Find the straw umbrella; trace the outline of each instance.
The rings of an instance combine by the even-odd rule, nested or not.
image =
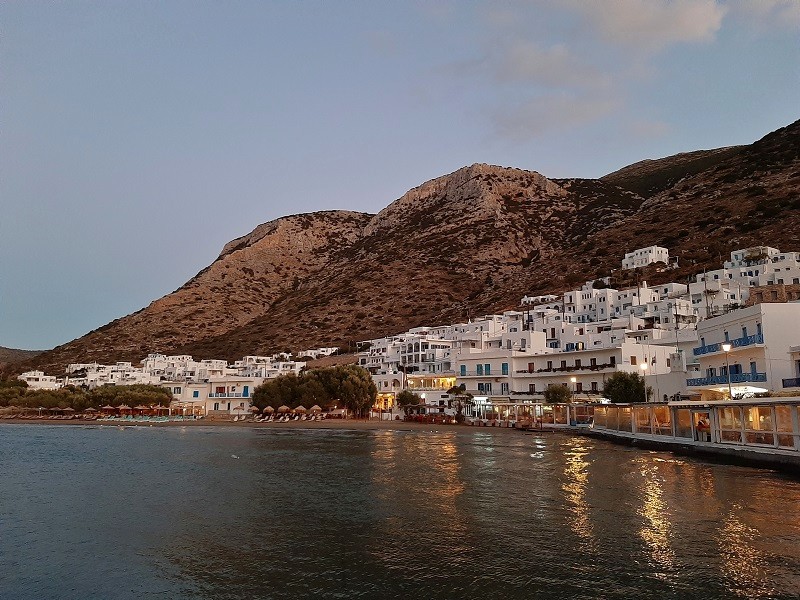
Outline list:
[[[263,413],[271,413],[275,412],[275,409],[271,406],[267,406],[263,409]]]
[[[256,413],[260,412],[257,406],[251,406],[250,410],[255,413]]]
[[[285,413],[290,412],[291,408],[285,405],[281,405],[277,410],[277,412],[281,413]]]
[[[313,406],[309,409],[311,413],[318,413],[322,411],[321,407],[320,406],[315,404],[314,406]]]
[[[307,410],[302,404],[294,409],[295,412],[300,413],[306,413],[307,411]]]

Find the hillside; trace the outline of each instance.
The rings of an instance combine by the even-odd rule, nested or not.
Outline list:
[[[0,368],[13,363],[17,363],[29,360],[42,353],[44,351],[38,350],[22,350],[3,347],[0,346]]]
[[[338,211],[286,217],[258,226],[249,234],[227,244],[216,261],[175,292],[134,313],[25,363],[55,372],[71,361],[137,360],[151,351],[190,353],[199,358],[237,358],[243,355],[323,345],[351,345],[354,341],[394,333],[417,325],[453,322],[480,314],[515,307],[523,294],[562,290],[588,279],[611,274],[620,286],[630,281],[617,269],[624,251],[652,244],[666,245],[681,263],[679,271],[648,273],[649,280],[681,278],[705,268],[716,268],[732,249],[765,242],[789,250],[800,250],[800,121],[747,145],[640,162],[598,179],[549,179],[533,171],[476,164],[414,188],[375,215]]]

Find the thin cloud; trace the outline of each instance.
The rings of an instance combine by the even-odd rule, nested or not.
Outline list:
[[[563,43],[544,48],[533,42],[526,40],[517,40],[502,50],[502,54],[493,61],[497,79],[501,82],[525,82],[548,87],[605,88],[610,87],[612,80],[611,76],[580,60]]]
[[[729,4],[731,13],[741,18],[743,22],[758,29],[768,31],[773,28],[792,29],[800,29],[800,0],[753,0],[749,1],[733,2]]]
[[[655,52],[677,43],[713,42],[728,8],[714,0],[618,0],[614,2],[599,2],[574,0],[565,5],[583,17],[587,28],[596,31],[607,43],[635,48],[644,52]]]
[[[621,100],[612,96],[600,98],[587,95],[576,95],[565,93],[558,93],[536,97],[520,105],[507,107],[496,112],[493,119],[497,135],[508,140],[524,142],[550,132],[570,129],[596,121],[611,114],[620,108]]]

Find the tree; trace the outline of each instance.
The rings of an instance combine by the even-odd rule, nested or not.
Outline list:
[[[549,384],[543,393],[545,402],[552,404],[569,403],[572,398],[572,394],[568,386],[556,384]]]
[[[645,379],[637,373],[618,371],[611,375],[605,382],[603,394],[613,403],[640,403],[644,402],[645,388]],[[648,396],[652,393],[652,388],[647,389]]]
[[[413,405],[419,404],[422,402],[422,398],[418,395],[414,393],[409,390],[402,390],[396,397],[396,401],[397,405],[404,409],[407,416],[409,412],[407,408]]]

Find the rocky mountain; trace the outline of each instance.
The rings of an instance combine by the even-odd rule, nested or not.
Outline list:
[[[3,347],[0,346],[0,369],[7,365],[24,361],[29,360],[42,353],[40,350],[22,350]]]
[[[800,120],[748,146],[697,152],[637,163],[599,179],[549,179],[533,171],[476,164],[420,185],[374,215],[341,211],[295,215],[257,226],[250,234],[226,244],[217,260],[182,287],[145,308],[26,362],[56,372],[69,362],[135,360],[152,351],[188,353],[200,358],[228,358],[322,345],[352,346],[355,341],[398,332],[417,325],[455,322],[476,315],[515,307],[524,294],[563,290],[588,279],[611,275],[623,286],[628,275],[617,268],[625,251],[652,244],[666,245],[681,263],[678,271],[646,273],[650,280],[681,278],[705,268],[715,268],[733,248],[765,243],[789,250],[800,250]]]

